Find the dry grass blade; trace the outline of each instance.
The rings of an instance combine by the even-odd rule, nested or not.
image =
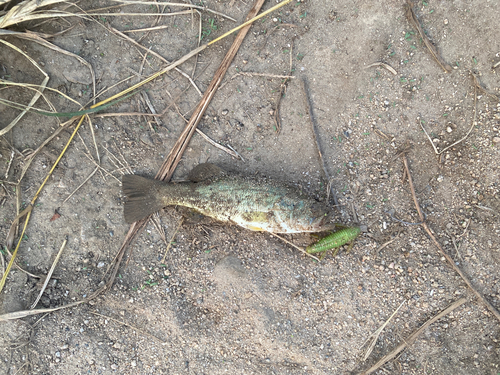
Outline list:
[[[381,62],[376,62],[367,66],[366,69],[376,66],[380,66],[383,67],[394,75],[397,75],[397,71],[389,65],[385,63]]]
[[[200,130],[196,128],[196,132],[201,136],[208,142],[214,146],[215,147],[227,153],[233,157],[237,159],[242,159],[240,160],[244,161],[242,157],[236,152],[216,142],[209,137]]]
[[[491,92],[484,87],[483,86],[480,82],[478,77],[475,73],[471,71],[470,73],[473,77],[474,79],[474,83],[477,89],[478,89],[481,91],[493,100],[498,101],[500,100],[500,96],[497,95]]]
[[[38,148],[29,155],[26,158],[25,163],[22,169],[21,174],[17,183],[17,185],[21,182],[29,167],[37,154],[52,140],[58,136],[61,132],[69,127],[74,121],[75,120],[70,120],[60,125],[60,127],[56,129],[52,135],[47,138]]]
[[[59,16],[59,12],[51,12],[47,11],[46,13],[41,12],[37,12],[40,8],[51,5],[64,2],[64,0],[25,0],[16,5],[13,6],[4,16],[0,17],[0,29],[23,22],[35,19],[44,18],[50,18]],[[63,15],[66,13],[62,13]]]
[[[75,302],[69,304],[58,307],[52,308],[40,309],[24,310],[0,315],[0,321],[3,321],[19,319],[26,317],[35,315],[40,314],[48,313],[56,311],[67,308],[70,308],[86,302],[86,300],[83,300]]]
[[[64,155],[72,140],[76,134],[83,121],[85,117],[83,115],[80,120],[65,146],[49,171],[46,177],[35,194],[33,198],[30,203],[30,206],[33,207],[39,195],[43,189],[48,180],[52,175],[53,172]],[[15,249],[13,253],[6,270],[2,277],[0,281],[0,292],[2,291],[6,281],[8,275],[16,257],[18,251],[30,218],[32,212],[31,208],[27,213],[23,229]]]
[[[16,262],[14,262],[14,266],[19,270],[29,276],[37,279],[41,279],[41,277],[37,275],[33,274],[26,270],[20,267],[18,263]],[[12,255],[9,250],[5,247],[4,248],[10,257],[12,257]]]
[[[153,31],[157,30],[161,30],[169,28],[171,26],[165,25],[161,25],[163,26],[157,26],[140,29],[126,30],[123,31],[123,33],[133,33],[140,32],[140,33]]]
[[[46,277],[43,285],[38,296],[30,308],[31,310],[35,308],[43,294],[50,280],[52,275],[65,247],[67,242],[67,237],[63,242],[59,251]]]
[[[235,22],[237,21],[235,19],[224,14],[210,9],[204,6],[200,6],[196,5],[183,3],[163,2],[156,2],[153,4],[158,5],[171,6],[188,7],[193,9],[197,9],[219,15],[232,21]],[[127,5],[128,4],[142,4],[150,6],[152,4],[149,2],[142,1],[120,0],[113,0]]]
[[[7,235],[6,242],[6,246],[8,250],[12,249],[12,248],[14,241],[15,234],[20,220],[29,213],[30,213],[33,207],[32,205],[28,205],[21,213],[19,213],[13,221]]]
[[[28,111],[39,99],[49,80],[49,77],[33,59],[21,50],[15,46],[10,43],[0,39],[0,43],[3,43],[21,54],[31,62],[44,76],[44,78],[40,86],[40,91],[36,91],[30,102],[26,108],[9,124],[7,126],[0,130],[0,136],[4,135],[12,129]]]
[[[109,98],[102,101],[90,107],[92,109],[101,106],[110,102],[131,92],[150,82],[164,74],[180,65],[205,49],[209,46],[205,44],[191,51],[190,52],[161,70],[149,76],[149,77],[138,83]]]
[[[28,31],[25,33],[17,33],[16,36],[20,38],[30,40],[35,42],[45,47],[53,50],[60,53],[74,58],[89,69],[92,79],[93,93],[94,97],[96,95],[95,82],[95,74],[93,69],[90,63],[89,63],[84,59],[76,54],[72,53],[57,46],[47,41],[36,34]]]
[[[467,139],[470,134],[474,128],[477,124],[476,120],[477,118],[477,84],[474,89],[474,113],[472,122],[470,127],[468,131],[465,135],[465,136],[448,146],[443,149],[444,150],[439,151],[432,140],[430,136],[423,125],[422,121],[420,121],[420,125],[430,142],[434,150],[437,155],[440,155],[446,151]]]
[[[110,30],[117,35],[121,37],[130,42],[136,46],[147,51],[147,53],[149,53],[153,55],[161,60],[167,64],[171,64],[172,63],[159,54],[143,46],[139,43],[134,40],[121,32],[111,27],[110,26]],[[191,84],[199,94],[201,96],[203,96],[201,92],[194,82],[190,76],[178,68],[176,66],[175,70],[186,78],[188,79]]]
[[[372,333],[361,347],[365,346],[367,344],[366,343],[370,342],[370,345],[369,345],[363,358],[364,362],[366,360],[372,352],[378,339],[378,338],[383,330],[386,326],[392,319],[397,313],[406,301],[403,301],[400,305],[393,313],[376,331]]]
[[[6,86],[15,86],[29,89],[40,93],[40,94],[47,104],[56,112],[55,108],[42,92],[46,90],[51,91],[60,96],[76,104],[81,106],[81,104],[77,101],[60,91],[56,89],[49,87],[43,87],[39,85],[35,84],[22,83],[14,82],[2,79],[0,79],[0,84]],[[16,103],[7,100],[6,103]],[[23,106],[22,104],[17,107]]]
[[[207,44],[209,45],[213,44],[220,40],[245,27],[250,25],[254,22],[261,18],[265,17],[268,14],[273,12],[283,6],[291,2],[293,0],[286,0],[279,3],[267,10],[263,12],[257,16],[255,12],[255,15],[251,17],[247,17],[247,21],[235,28],[225,33],[217,38],[213,40],[209,43]]]
[[[444,60],[440,55],[436,48],[429,39],[424,31],[421,26],[413,10],[413,4],[411,0],[407,0],[407,3],[405,4],[406,12],[406,16],[409,22],[419,33],[421,38],[433,57],[444,70],[448,73],[452,71],[452,67],[447,63]]]
[[[367,375],[375,371],[384,365],[384,364],[393,359],[403,350],[408,346],[412,344],[421,333],[430,325],[441,318],[441,317],[445,316],[466,302],[466,299],[460,299],[452,304],[447,308],[435,316],[424,323],[418,330],[413,333],[407,338],[403,344],[401,344],[390,353],[385,356],[381,359],[374,365],[367,370],[361,373],[364,375]]]
[[[63,204],[71,198],[86,182],[92,178],[95,173],[99,170],[99,166],[97,166],[82,183],[61,203]]]

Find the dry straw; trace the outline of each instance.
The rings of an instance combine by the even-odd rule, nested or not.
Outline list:
[[[25,219],[21,235],[14,251],[0,282],[0,292],[2,291],[11,268],[13,264],[29,221],[35,203],[43,188],[66,151],[84,120],[88,112],[94,112],[102,108],[107,104],[112,104],[118,100],[122,100],[130,95],[137,93],[141,87],[180,65],[192,57],[198,54],[209,46],[243,28],[248,25],[281,7],[291,2],[291,0],[285,0],[257,16],[254,17],[212,41],[195,49],[171,64],[136,84],[111,97],[91,106],[83,112],[73,114],[81,116],[73,132],[66,145],[48,173],[29,205],[27,210],[24,211]],[[62,12],[48,12],[40,14],[35,11],[41,7],[62,2],[54,0],[50,1],[32,0],[23,2],[15,6],[5,15],[0,18],[0,28],[8,24],[12,24],[34,19],[47,18],[49,13],[54,17],[61,16]],[[31,107],[41,95],[37,93],[36,100],[32,99]],[[204,100],[203,111],[208,104],[209,100]],[[26,55],[34,65],[37,63]],[[22,219],[20,214],[16,219],[17,221]],[[176,166],[178,161],[177,160],[172,163]],[[24,108],[27,111],[31,108]],[[42,69],[36,65],[40,70]]]

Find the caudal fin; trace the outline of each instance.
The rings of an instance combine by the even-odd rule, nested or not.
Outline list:
[[[124,175],[122,178],[122,190],[127,199],[124,206],[124,213],[125,221],[130,224],[140,220],[158,211],[164,207],[164,204],[160,194],[160,189],[163,184],[159,181],[142,177],[135,175]]]

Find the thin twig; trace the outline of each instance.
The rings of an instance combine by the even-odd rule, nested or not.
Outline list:
[[[316,128],[316,124],[312,107],[310,100],[309,94],[308,93],[307,82],[305,77],[303,77],[302,82],[302,86],[304,94],[306,106],[306,110],[309,116],[310,121],[313,132],[313,136],[317,149],[322,166],[325,177],[327,181],[330,181],[330,177],[323,157],[317,134]],[[330,192],[334,201],[335,206],[343,216],[343,213],[341,209],[336,195],[333,189],[333,186],[329,184],[330,186]]]
[[[93,158],[86,153],[84,151],[84,155],[101,171],[113,178],[119,183],[121,183],[121,181],[110,172],[98,164],[97,163]],[[117,171],[123,174],[123,171],[126,171],[128,174],[128,169],[126,168],[119,168],[114,171],[113,172]]]
[[[396,241],[397,237],[387,242],[382,245],[376,250],[375,254],[377,254],[383,249],[395,241]]]
[[[159,54],[155,52],[140,44],[128,36],[110,26],[110,30],[117,35],[128,41],[134,45],[144,50],[158,58],[167,64],[171,64],[172,63]],[[180,68],[175,67],[174,69],[188,80],[198,93],[201,97],[203,95],[191,77],[186,73],[179,69]]]
[[[265,73],[249,72],[239,72],[231,77],[230,80],[232,80],[237,77],[240,76],[246,76],[251,77],[256,76],[272,78],[285,79],[292,79],[296,78],[295,76],[291,75],[278,75]]]
[[[240,159],[241,157],[238,153],[214,141],[205,134],[200,130],[197,127],[196,132],[201,135],[204,139],[215,147],[220,149],[237,159]]]
[[[283,82],[281,83],[280,87],[280,91],[278,95],[277,100],[276,107],[273,115],[273,119],[275,123],[276,130],[275,130],[277,134],[279,134],[281,130],[281,126],[280,109],[281,101],[285,92],[286,92],[287,84],[289,80],[288,78],[285,78]],[[293,45],[293,41],[292,41],[290,50],[289,55],[290,57],[289,76],[291,76],[292,70],[292,63]]]
[[[152,216],[151,220],[158,232],[164,243],[167,248],[168,246],[168,245],[164,228],[161,225],[160,219],[159,216],[159,212],[157,212]]]
[[[450,145],[444,148],[443,150],[439,151],[438,150],[422,123],[422,121],[420,121],[420,125],[428,138],[434,150],[437,155],[440,155],[452,147],[464,141],[469,135],[473,129],[476,124],[477,112],[477,86],[475,86],[474,91],[474,114],[472,122],[470,128],[464,137]]]
[[[403,301],[399,306],[392,314],[377,330],[370,334],[370,335],[360,348],[360,349],[364,347],[369,341],[371,345],[369,345],[363,358],[363,361],[367,361],[366,360],[372,352],[379,337],[384,328],[385,328],[390,321],[397,313],[406,301]]]
[[[183,223],[184,219],[183,217],[182,217],[177,227],[172,235],[170,240],[168,243],[166,250],[162,259],[160,263],[162,264],[164,263],[168,252],[175,237],[175,236]]]
[[[62,203],[63,204],[71,198],[76,192],[77,191],[99,170],[99,167],[96,167],[86,179],[70,194]]]
[[[423,214],[419,205],[416,195],[409,168],[407,159],[406,154],[402,155],[404,166],[407,172],[408,181],[415,206],[419,215],[420,219],[423,223],[422,225],[431,239],[432,239],[435,245],[451,266],[461,277],[467,285],[479,299],[483,304],[486,307],[490,310],[496,318],[500,321],[500,314],[480,292],[475,289],[466,275],[462,271],[455,263],[451,257],[446,253],[437,240],[428,226],[426,222]]]
[[[321,261],[320,259],[313,255],[306,252],[305,250],[289,241],[275,233],[270,232],[266,232],[276,237],[286,243],[308,256],[314,259],[319,262]]]
[[[67,242],[67,237],[66,237],[63,242],[59,251],[55,258],[51,267],[46,277],[43,285],[38,296],[31,306],[30,309],[34,309],[38,303],[44,292],[50,280],[52,275],[65,247]]]
[[[43,314],[52,312],[76,306],[86,302],[92,298],[88,298],[83,300],[82,300],[57,307],[53,308],[39,309],[25,310],[8,313],[0,315],[0,321],[4,321],[18,319],[39,314]],[[98,289],[99,293],[98,294],[102,293],[102,289]],[[92,297],[95,298],[95,292]]]
[[[364,69],[367,69],[376,66],[380,66],[385,68],[386,69],[394,75],[397,75],[397,71],[389,65],[385,63],[381,62],[376,62],[369,65]]]
[[[448,73],[452,71],[452,67],[444,61],[444,60],[440,55],[436,47],[432,43],[422,28],[413,10],[413,4],[411,0],[407,0],[407,3],[405,4],[406,12],[406,16],[409,22],[419,33],[421,38],[431,54],[441,67]]]
[[[196,5],[183,3],[165,2],[156,2],[155,5],[176,6],[194,8],[192,9],[197,9],[215,14],[228,19],[234,22],[236,22],[237,21],[233,18],[222,13],[215,11],[204,6],[200,6]],[[126,4],[149,4],[149,3],[139,0],[135,1],[127,0],[114,0]]]
[[[149,97],[145,91],[144,90],[141,94],[145,101],[147,106],[151,112],[151,113],[156,114],[157,114],[157,112],[150,100]],[[153,118],[159,127],[163,127],[163,123],[159,117],[155,117]]]
[[[168,28],[170,26],[166,25],[160,25],[162,26],[157,26],[140,29],[126,30],[121,31],[124,33],[128,33],[145,32],[159,30]]]
[[[29,276],[34,278],[41,279],[41,277],[37,275],[33,274],[19,266],[20,265],[16,262],[18,261],[14,261],[14,266],[19,270]],[[12,256],[12,254],[9,249],[10,248],[5,247],[4,248],[7,252],[9,256],[8,260],[9,259],[10,260]]]
[[[381,359],[374,365],[367,370],[361,373],[364,375],[367,375],[375,371],[384,365],[384,364],[393,359],[402,351],[408,346],[412,344],[416,339],[427,327],[452,311],[466,302],[466,299],[462,298],[452,304],[447,308],[435,316],[424,323],[418,330],[413,333],[401,344],[397,347],[390,353],[386,355]]]
[[[5,174],[5,179],[8,179],[9,172],[14,159],[15,151],[13,150],[11,150],[11,154],[7,167]]]

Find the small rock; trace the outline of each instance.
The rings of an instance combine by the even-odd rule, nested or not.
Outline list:
[[[115,370],[118,369],[118,365],[114,364],[111,364],[110,368],[111,366],[111,369]]]
[[[446,130],[448,133],[451,133],[453,130],[449,125]]]
[[[448,25],[449,22],[448,19],[444,19],[444,25]]]
[[[104,267],[105,263],[101,261],[101,262],[98,263],[97,268],[101,268]]]
[[[227,115],[229,111],[227,109],[223,109],[225,110],[222,110],[221,114],[224,116],[226,116]]]
[[[442,182],[444,179],[445,178],[441,175],[440,174],[437,178],[438,183],[439,182]]]
[[[134,360],[131,361],[131,366],[134,367],[138,366],[137,365],[136,361]]]
[[[494,137],[493,140],[494,143],[500,143],[500,137]]]

